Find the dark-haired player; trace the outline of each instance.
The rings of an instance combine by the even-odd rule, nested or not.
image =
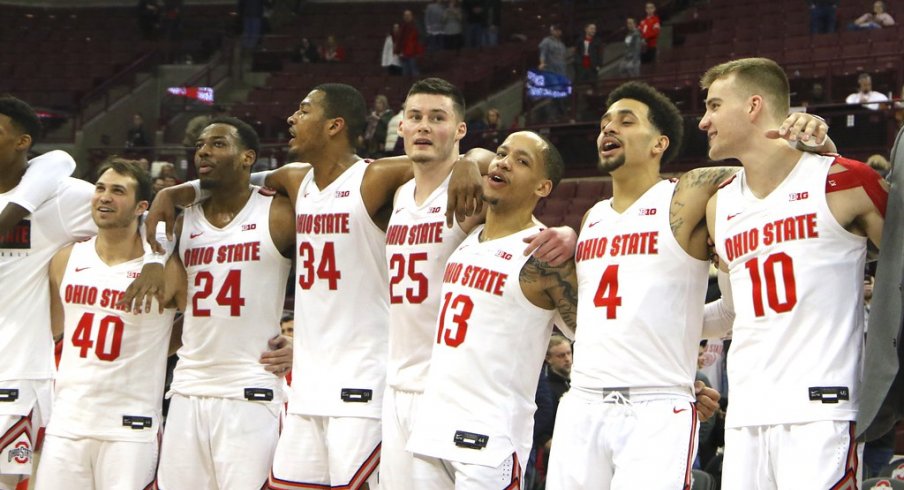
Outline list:
[[[116,305],[118,298],[141,270],[145,243],[139,232],[139,217],[147,209],[151,191],[150,177],[136,162],[114,158],[98,178],[91,204],[92,217],[98,228],[97,237],[64,248],[55,255],[50,266],[52,318],[54,334],[63,337],[62,357],[54,385],[53,407],[36,479],[37,489],[82,488],[147,488],[154,480],[157,463],[167,353],[175,310],[138,315]],[[170,266],[170,285],[178,284],[177,268]],[[177,292],[171,288],[167,293],[167,299],[174,297]],[[181,301],[184,306],[184,278]]]

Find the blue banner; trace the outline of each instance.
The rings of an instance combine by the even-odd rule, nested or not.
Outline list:
[[[527,94],[531,99],[552,98],[565,98],[570,96],[572,92],[572,85],[567,76],[561,75],[552,72],[530,69],[527,73],[527,82],[526,84]]]

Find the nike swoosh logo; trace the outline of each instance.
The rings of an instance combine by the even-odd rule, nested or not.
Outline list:
[[[590,228],[596,225],[602,221],[600,220],[593,222],[588,224],[588,228]]]
[[[75,272],[80,272],[90,268],[90,266],[88,267],[77,267],[73,270],[75,270]]]
[[[688,410],[688,408],[684,408],[680,409],[673,407],[673,413],[676,414],[683,412]]]
[[[742,213],[736,213],[734,214],[728,215],[726,219],[729,220],[730,220]]]
[[[193,239],[197,237],[202,235],[205,232],[201,232],[199,233],[190,233],[190,239]]]

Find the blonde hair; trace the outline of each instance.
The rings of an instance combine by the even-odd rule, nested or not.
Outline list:
[[[867,163],[870,167],[880,173],[888,172],[891,168],[891,164],[883,155],[879,154],[875,154],[868,157]]]
[[[790,89],[787,77],[783,69],[773,60],[766,58],[743,58],[726,62],[715,66],[706,71],[700,81],[701,88],[708,89],[717,80],[725,79],[734,75],[739,84],[750,91],[750,95],[760,95],[766,100],[773,116],[778,119],[784,119],[790,111]]]
[[[548,346],[547,353],[555,347],[564,343],[569,343],[570,346],[570,340],[560,334],[556,333],[551,336],[549,342]]]

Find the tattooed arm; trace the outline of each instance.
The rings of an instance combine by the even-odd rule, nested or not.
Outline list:
[[[705,260],[709,257],[706,242],[707,233],[705,223],[706,205],[709,199],[718,189],[720,185],[736,173],[741,167],[705,167],[692,170],[682,176],[674,191],[670,208],[670,223],[673,234],[684,250],[690,255],[701,260]]]
[[[554,267],[531,256],[520,272],[520,282],[522,290],[527,298],[536,306],[546,309],[555,309],[566,323],[565,327],[574,331],[576,327],[577,299],[577,282],[574,261],[570,260],[559,266]]]

